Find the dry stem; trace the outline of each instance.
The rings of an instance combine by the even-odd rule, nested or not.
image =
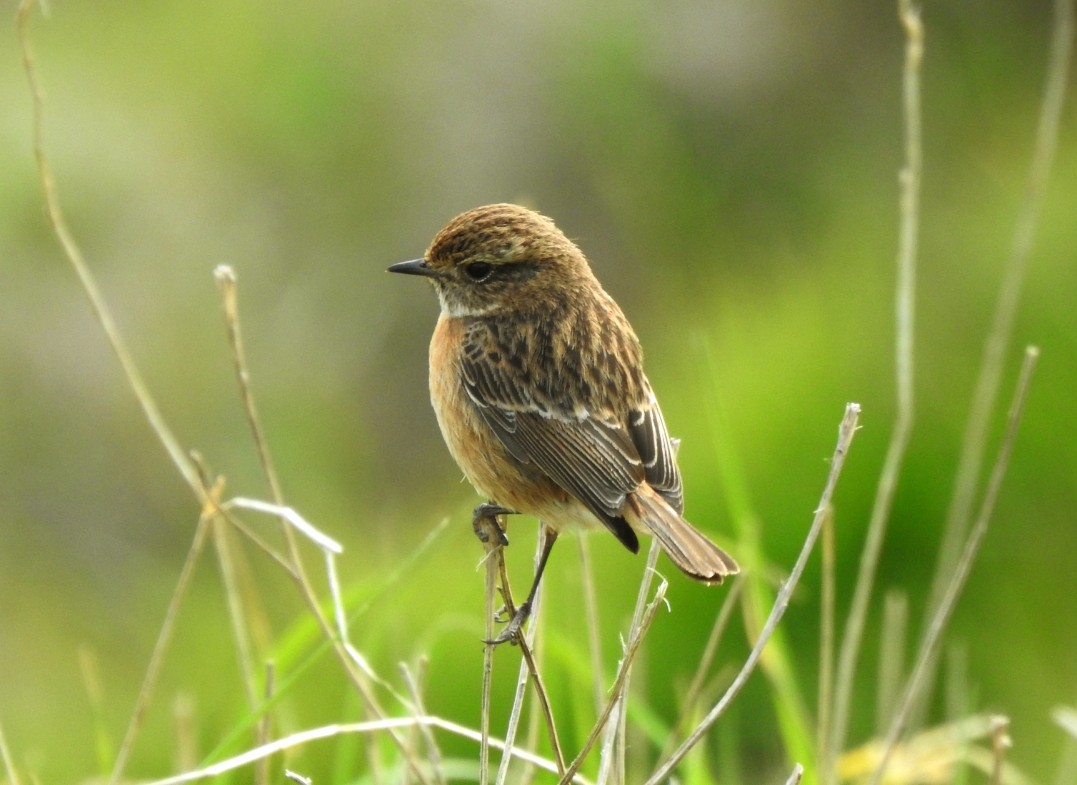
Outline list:
[[[831,500],[849,448],[856,431],[860,410],[859,404],[848,403],[839,428],[838,442],[832,458],[830,471],[810,528],[804,544],[796,562],[776,598],[770,614],[744,664],[727,690],[704,719],[673,754],[661,764],[647,781],[647,785],[655,785],[666,782],[678,764],[716,722],[739,692],[753,671],[767,643],[785,612],[792,594],[802,574],[824,521],[830,513]]]
[[[1016,224],[1009,261],[999,291],[991,329],[985,340],[977,382],[965,429],[953,496],[946,520],[945,532],[928,607],[935,608],[941,601],[948,579],[954,569],[969,522],[986,449],[988,427],[1001,384],[1007,348],[1012,340],[1013,328],[1035,235],[1041,217],[1046,188],[1055,155],[1068,84],[1075,28],[1074,0],[1055,0],[1053,31],[1047,66],[1047,79],[1041,104],[1035,144],[1023,205]]]
[[[880,785],[892,754],[905,732],[909,715],[921,695],[921,688],[933,662],[943,632],[949,621],[976,557],[985,534],[1012,454],[1038,353],[1036,347],[1028,347],[1017,384],[1004,438],[1000,447],[975,524],[964,546],[961,557],[953,572],[942,601],[931,617],[927,631],[919,649],[916,663],[907,683],[898,709],[891,721],[880,762],[872,777],[871,785]]]
[[[920,92],[920,71],[924,50],[923,29],[918,11],[909,0],[899,0],[899,16],[906,33],[906,41],[903,83],[905,138],[905,163],[901,173],[900,228],[897,267],[895,345],[895,375],[897,407],[893,432],[880,477],[838,658],[828,755],[819,762],[823,780],[833,784],[837,759],[846,739],[856,667],[879,559],[892,508],[901,467],[906,453],[914,418],[913,373],[915,277],[919,229],[919,210],[922,163]]]

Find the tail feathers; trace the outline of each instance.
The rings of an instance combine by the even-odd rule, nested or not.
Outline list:
[[[670,505],[645,483],[635,492],[628,496],[625,514],[630,523],[652,534],[675,565],[690,578],[711,584],[720,584],[725,577],[737,574],[740,570],[735,560],[712,542],[677,513]]]

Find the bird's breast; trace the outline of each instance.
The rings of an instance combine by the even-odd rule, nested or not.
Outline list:
[[[587,525],[593,517],[583,506],[532,464],[522,462],[513,456],[486,422],[465,390],[461,368],[465,326],[463,321],[443,314],[439,319],[430,346],[430,387],[431,399],[443,437],[450,452],[468,480],[481,495],[492,501],[521,513],[538,516],[558,529],[570,520]]]

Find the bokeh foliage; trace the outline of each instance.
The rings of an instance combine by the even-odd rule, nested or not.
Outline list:
[[[524,201],[554,218],[581,245],[640,333],[671,430],[681,437],[689,518],[732,539],[731,498],[715,477],[718,443],[736,453],[772,565],[789,565],[810,519],[844,401],[860,401],[864,426],[837,498],[839,608],[844,610],[894,410],[892,360],[902,37],[890,3],[307,3],[53,2],[32,36],[48,98],[47,139],[68,217],[161,404],[184,443],[201,451],[237,494],[265,496],[237,398],[211,272],[222,261],[236,267],[256,391],[290,502],[346,544],[345,574],[357,597],[373,598],[359,642],[384,672],[423,653],[431,657],[430,710],[476,723],[483,599],[467,514],[474,500],[442,446],[426,399],[425,348],[436,306],[423,286],[382,275],[388,263],[418,256],[441,223],[464,208],[495,201]],[[43,217],[31,148],[30,106],[8,3],[0,23],[0,263],[3,306],[0,318],[0,716],[12,747],[34,760],[44,781],[71,780],[98,770],[92,727],[102,720],[118,738],[197,514],[136,406]],[[907,590],[915,616],[924,603],[982,346],[1025,187],[1050,29],[1047,3],[925,3],[925,171],[916,358],[917,419],[882,566],[881,586]],[[1010,356],[1013,370],[1025,342],[1044,351],[1017,450],[991,533],[950,636],[965,648],[976,703],[1013,716],[1014,761],[1039,778],[1050,777],[1062,737],[1047,716],[1056,702],[1077,700],[1077,395],[1077,121],[1072,92]],[[216,577],[202,569],[163,692],[193,692],[206,749],[238,718],[240,703]],[[691,670],[680,654],[700,647],[718,597],[671,575],[672,612],[655,630],[648,668]],[[608,538],[593,538],[610,661],[617,655],[616,631],[631,605],[640,565]],[[738,706],[736,740],[761,769],[777,763],[772,718],[761,679]],[[295,725],[344,719],[355,710],[328,662],[309,675]],[[806,685],[814,684],[818,583],[811,574],[784,623]],[[582,613],[563,602],[549,636],[586,695],[591,687],[571,655],[583,647]],[[162,700],[132,766],[140,776],[167,769],[169,720]],[[385,575],[447,515],[452,526],[390,591],[379,590]],[[287,582],[259,567],[271,589],[270,616],[283,630],[302,610]],[[550,576],[559,596],[576,597],[579,583],[572,544],[556,552]],[[870,733],[874,632],[870,632],[854,742]],[[79,648],[92,651],[106,697],[96,721],[79,664]],[[514,523],[516,574],[526,574],[532,525]],[[655,693],[649,703],[670,722],[672,699]]]

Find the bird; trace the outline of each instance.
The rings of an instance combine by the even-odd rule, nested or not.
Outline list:
[[[446,446],[467,479],[487,502],[475,508],[473,523],[505,512],[536,516],[547,534],[528,596],[494,644],[514,640],[530,612],[551,549],[559,532],[606,528],[633,554],[639,551],[639,533],[653,536],[675,566],[690,578],[715,585],[740,571],[737,562],[685,519],[682,481],[676,458],[676,448],[643,367],[643,349],[627,318],[593,273],[583,252],[547,217],[522,206],[502,203],[478,207],[456,216],[436,234],[422,258],[393,264],[388,272],[424,277],[432,283],[441,305],[429,349],[430,397]]]

